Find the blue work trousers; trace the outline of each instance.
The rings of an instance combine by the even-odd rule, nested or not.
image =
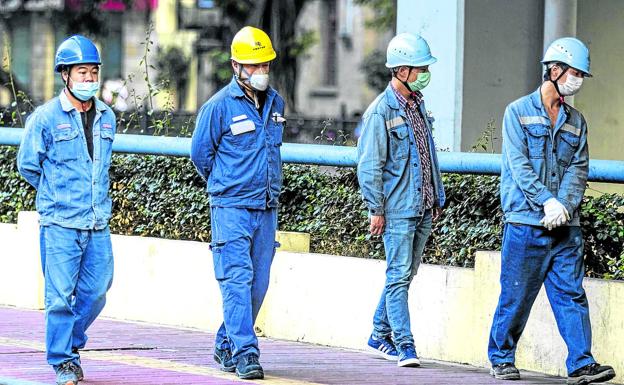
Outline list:
[[[417,272],[427,240],[431,232],[432,222],[432,210],[426,210],[422,217],[399,219],[387,219],[383,238],[387,265],[386,272],[386,283],[373,318],[373,337],[382,338],[393,335],[394,341],[397,347],[401,348],[407,344],[415,344],[411,330],[410,317],[408,303],[408,291],[413,278]]]
[[[40,245],[41,259],[45,280],[46,351],[48,363],[55,368],[67,361],[79,362],[79,354],[72,350],[84,348],[87,341],[86,331],[103,309],[106,301],[106,293],[111,286],[113,277],[113,255],[109,227],[99,230],[80,230],[62,227],[57,225],[47,225],[40,228]]]
[[[543,283],[557,324],[559,331],[567,346],[568,354],[566,365],[569,373],[595,362],[591,354],[591,330],[588,303],[582,284],[584,274],[582,233],[579,226],[561,227],[549,231],[543,227],[518,224],[506,223],[503,236],[501,272],[500,280],[501,292],[497,308],[494,315],[490,336],[488,350],[489,359],[493,365],[514,362],[517,344],[528,319],[531,308]]]
[[[263,210],[223,207],[211,207],[212,242],[211,247],[214,265],[215,277],[219,284],[222,296],[224,321],[218,331],[216,341],[218,348],[231,348],[234,364],[243,355],[250,353],[259,354],[258,341],[254,331],[254,324],[269,285],[270,271],[277,244],[275,240],[277,224],[277,208]]]

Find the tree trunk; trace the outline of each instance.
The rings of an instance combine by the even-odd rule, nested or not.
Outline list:
[[[299,15],[307,0],[257,0],[251,3],[235,3],[224,1],[220,5],[224,12],[226,25],[229,30],[223,35],[224,41],[228,48],[234,34],[241,28],[246,25],[254,26],[263,30],[270,36],[273,45],[277,52],[277,58],[271,68],[271,84],[284,98],[289,111],[296,112],[295,88],[297,80],[297,57],[290,54],[297,45],[296,24]],[[247,13],[244,17],[240,11],[247,8]]]

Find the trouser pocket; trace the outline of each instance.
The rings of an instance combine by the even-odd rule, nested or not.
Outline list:
[[[214,242],[210,244],[210,248],[212,253],[214,269],[215,277],[218,281],[226,278],[226,274],[227,268],[226,270],[225,262],[223,256],[223,249],[226,242]]]

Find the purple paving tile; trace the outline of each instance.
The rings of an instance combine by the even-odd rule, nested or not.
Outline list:
[[[83,385],[127,384],[131,385],[140,384],[160,385],[171,384],[227,384],[240,383],[235,376],[221,373],[212,358],[214,334],[197,330],[179,329],[155,325],[98,319],[89,331],[89,342],[82,361],[86,376]],[[261,358],[266,375],[286,380],[342,385],[349,384],[463,384],[501,384],[490,377],[486,369],[425,360],[421,368],[398,368],[395,363],[383,360],[361,352],[299,343],[260,338]],[[45,354],[35,348],[44,343],[44,312],[0,307],[0,379],[8,379],[51,383],[54,377],[51,368],[45,363]],[[513,382],[519,384],[563,384],[565,380],[522,371],[523,380]],[[155,369],[141,363],[132,363],[118,358],[129,358],[136,357],[158,364]],[[201,374],[184,369],[178,371],[172,370],[172,363],[203,369]],[[28,341],[27,346],[13,346],[2,341]],[[269,384],[274,381],[267,380],[263,383]]]

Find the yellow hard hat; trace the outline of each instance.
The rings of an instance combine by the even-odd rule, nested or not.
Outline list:
[[[263,30],[249,26],[244,26],[234,37],[231,46],[231,59],[242,64],[257,64],[271,61],[276,58],[276,53],[273,48],[270,38]]]

